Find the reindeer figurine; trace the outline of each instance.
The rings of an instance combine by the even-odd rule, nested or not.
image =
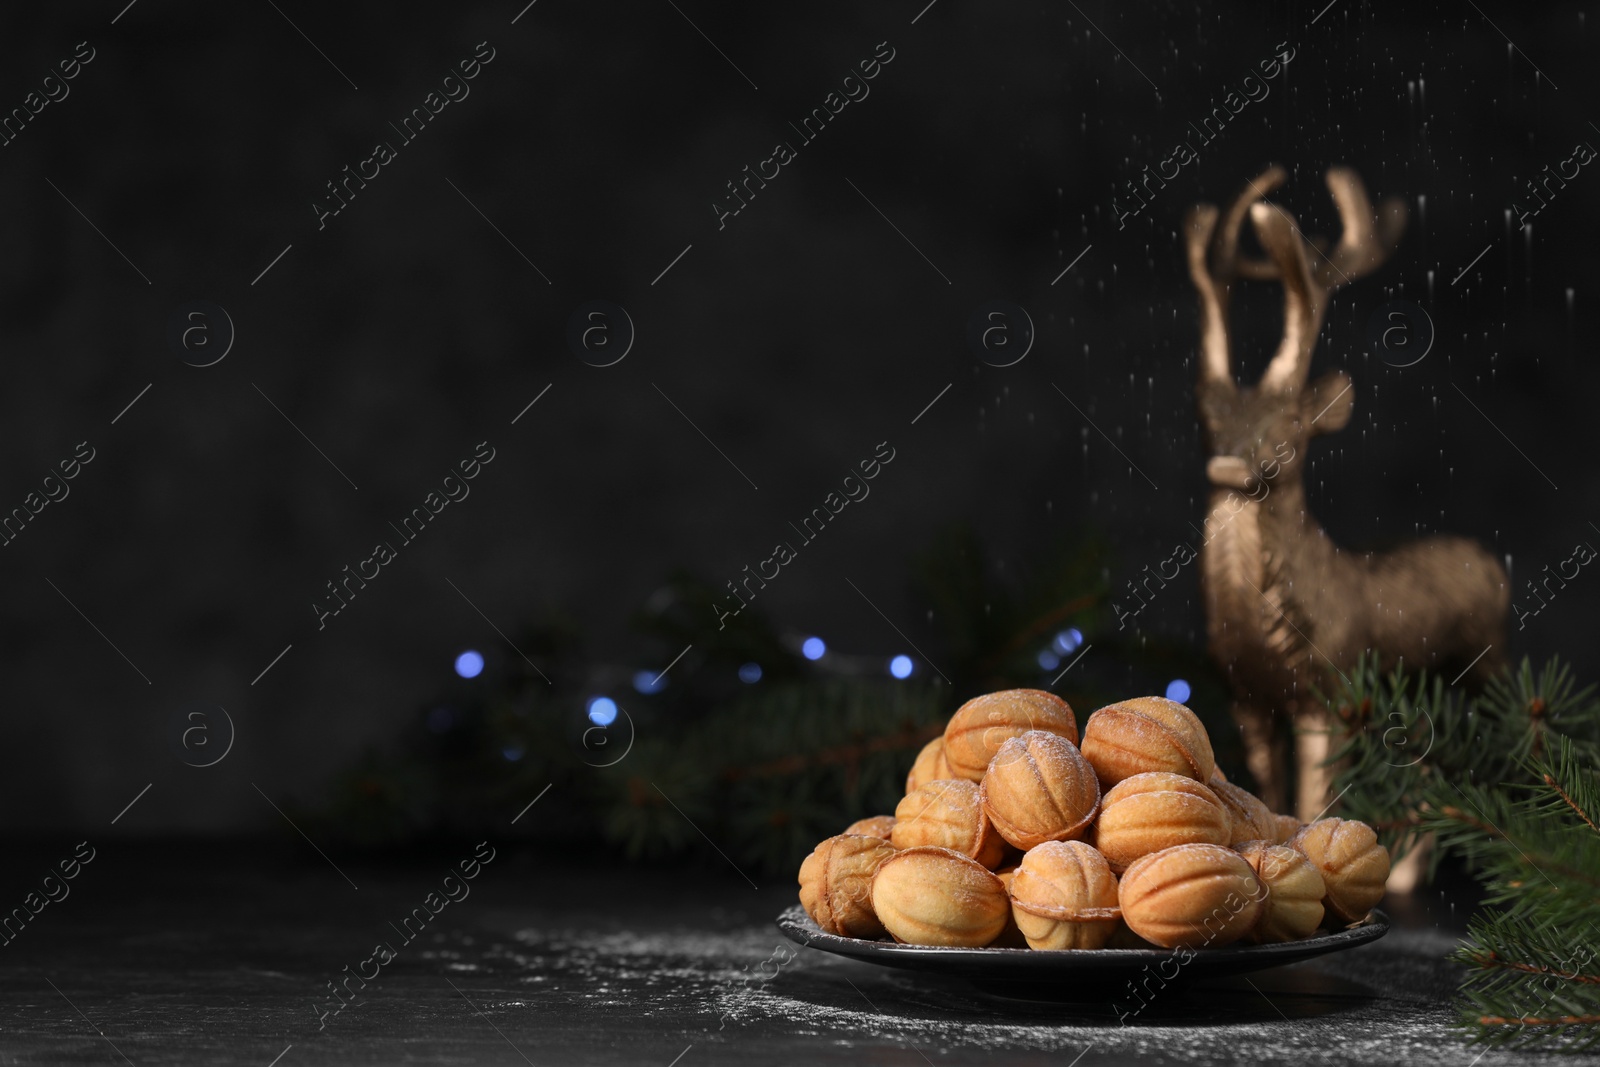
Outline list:
[[[1292,216],[1264,198],[1288,177],[1275,165],[1247,184],[1223,213],[1212,205],[1196,206],[1185,221],[1188,267],[1201,304],[1197,404],[1209,457],[1206,472],[1212,487],[1200,570],[1210,650],[1229,678],[1251,773],[1273,810],[1286,810],[1289,733],[1293,732],[1296,810],[1302,820],[1317,817],[1329,800],[1330,723],[1310,687],[1323,683],[1329,668],[1347,672],[1365,651],[1376,650],[1384,664],[1457,670],[1471,665],[1480,679],[1500,667],[1509,599],[1509,578],[1500,563],[1478,543],[1455,537],[1428,537],[1382,553],[1362,554],[1341,550],[1308,512],[1303,476],[1311,436],[1339,431],[1351,420],[1353,381],[1340,370],[1307,384],[1312,356],[1333,289],[1381,266],[1397,244],[1407,216],[1403,202],[1389,199],[1375,215],[1359,177],[1350,169],[1330,168],[1325,177],[1344,226],[1338,245],[1303,238]],[[1230,373],[1228,306],[1238,278],[1280,281],[1285,296],[1282,341],[1257,387],[1240,388]],[[1240,254],[1238,233],[1247,212],[1266,261]]]

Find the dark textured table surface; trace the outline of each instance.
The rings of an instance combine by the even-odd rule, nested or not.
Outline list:
[[[1450,1030],[1452,908],[1438,901],[1388,902],[1398,928],[1375,945],[1285,968],[1162,994],[1122,1024],[1110,1001],[1057,1006],[998,1000],[954,982],[934,981],[793,947],[775,929],[772,918],[795,899],[788,879],[762,880],[758,890],[729,870],[643,868],[503,846],[458,901],[442,905],[423,933],[406,945],[394,926],[442,885],[449,865],[472,854],[471,846],[398,865],[338,859],[338,866],[276,845],[102,844],[65,899],[48,904],[0,952],[0,1063],[298,1065],[360,1063],[703,1065],[711,1063],[1051,1064],[1150,1063],[1395,1063],[1490,1067],[1530,1057],[1469,1047]],[[12,846],[1,882],[7,909],[19,904],[62,849]],[[379,973],[336,1015],[327,985],[347,972]],[[385,966],[367,962],[381,940],[398,952]]]

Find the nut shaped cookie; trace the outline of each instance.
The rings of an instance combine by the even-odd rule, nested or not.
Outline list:
[[[866,818],[859,820],[847,827],[843,833],[849,835],[859,835],[879,838],[886,841],[890,839],[895,819],[892,815],[881,815]]]
[[[1304,939],[1316,931],[1323,918],[1325,887],[1320,873],[1302,853],[1285,845],[1256,840],[1239,844],[1235,848],[1256,873],[1268,892],[1258,924],[1245,939],[1255,943],[1287,942]]]
[[[971,858],[943,847],[921,846],[894,852],[880,864],[872,880],[871,897],[874,912],[892,937],[901,943],[936,946],[982,947],[990,944],[1002,933],[1012,912],[1004,881]]]
[[[1329,913],[1348,924],[1362,920],[1382,897],[1390,869],[1390,854],[1378,843],[1374,830],[1362,822],[1336,818],[1324,818],[1305,826],[1290,839],[1289,846],[1303,853],[1317,869],[1325,884],[1326,894],[1323,902]]]
[[[954,775],[976,782],[981,779],[1001,745],[1009,738],[1035,729],[1055,733],[1076,745],[1079,736],[1075,715],[1067,702],[1043,690],[1015,689],[996,692],[976,697],[962,705],[947,723],[944,735],[944,755]]]
[[[991,761],[979,788],[983,809],[999,834],[1007,843],[1025,851],[1045,842],[1081,838],[1100,809],[1100,788],[1094,771],[1074,745],[1061,736],[1044,731],[1030,731],[1004,742]]]
[[[1010,884],[1013,916],[1030,949],[1096,949],[1104,947],[1119,925],[1120,911],[1117,881],[1105,859],[1094,848],[1080,841],[1046,841],[1026,853]]]
[[[1233,830],[1229,814],[1210,788],[1187,776],[1166,772],[1147,772],[1124,779],[1104,795],[1092,842],[1116,871],[1123,871],[1141,857],[1182,844],[1228,845]]]
[[[885,930],[873,911],[871,900],[871,883],[879,865],[896,851],[886,842],[875,837],[844,834],[831,837],[818,844],[803,862],[798,875],[800,901],[806,912],[824,932],[849,937],[880,938]]]
[[[1092,714],[1085,725],[1081,749],[1097,773],[1105,790],[1138,773],[1161,771],[1185,775],[1203,783],[1210,781],[1216,765],[1209,737],[1197,716],[1185,705],[1160,697],[1148,696],[1131,699],[1103,707]]]
[[[944,755],[944,738],[940,736],[929,741],[920,751],[908,773],[905,792],[908,794],[930,781],[946,779],[958,777],[951,769]]]
[[[973,858],[986,868],[992,870],[1000,865],[1005,853],[1005,842],[996,831],[983,809],[978,785],[964,779],[944,779],[929,782],[901,799],[896,809],[889,841],[894,848],[903,849],[921,846],[937,846],[951,849]]]
[[[1229,782],[1213,779],[1209,786],[1229,815],[1231,827],[1229,845],[1234,846],[1246,841],[1259,840],[1273,840],[1278,831],[1277,816],[1257,797],[1240,787]]]
[[[1169,948],[1222,947],[1244,938],[1258,922],[1267,891],[1247,861],[1236,852],[1217,844],[1186,844],[1150,854],[1135,862],[1123,875],[1118,886],[1124,922],[1133,933],[1154,944]]]

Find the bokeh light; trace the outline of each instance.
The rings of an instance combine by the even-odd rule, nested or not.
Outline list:
[[[483,672],[484,664],[484,657],[478,651],[469,649],[459,654],[456,658],[454,664],[455,671],[461,678],[468,679],[474,678]]]
[[[596,725],[604,727],[614,722],[617,715],[617,706],[614,701],[607,697],[599,696],[591,699],[588,705],[587,713],[590,721]]]
[[[892,676],[898,679],[905,679],[912,674],[914,666],[913,662],[909,656],[902,654],[892,658],[889,664],[889,670]]]
[[[633,686],[637,692],[648,695],[661,691],[667,684],[666,674],[657,674],[645,669],[635,673],[633,677]]]
[[[739,667],[738,674],[741,681],[751,685],[761,680],[763,674],[761,666],[756,662],[747,662]]]
[[[801,650],[806,659],[813,661],[820,659],[826,652],[826,645],[821,638],[813,636],[807,638],[801,646]]]
[[[1180,703],[1186,702],[1191,697],[1191,686],[1187,681],[1180,678],[1172,680],[1167,686],[1165,696],[1170,700]]]

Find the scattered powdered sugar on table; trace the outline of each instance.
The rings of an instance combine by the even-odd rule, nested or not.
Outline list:
[[[1444,957],[1456,939],[1430,931],[1409,931],[1355,952],[1330,955],[1309,965],[1343,985],[1316,995],[1281,990],[1270,975],[1255,976],[1258,989],[1242,984],[1221,994],[1211,990],[1191,1003],[1173,990],[1153,1010],[1120,1026],[1109,1002],[1093,1004],[1035,1004],[982,996],[963,985],[848,961],[790,943],[773,928],[747,925],[713,932],[687,927],[646,931],[521,929],[507,939],[487,938],[475,951],[440,953],[453,967],[477,966],[512,977],[538,1003],[557,997],[585,1010],[609,1009],[658,1018],[706,1046],[793,1041],[795,1052],[825,1046],[866,1050],[885,1048],[912,1049],[934,1061],[942,1050],[1050,1052],[1065,1065],[1089,1048],[1082,1065],[1128,1060],[1208,1064],[1394,1062],[1464,1067],[1477,1055],[1451,1027],[1452,1010],[1434,993],[1451,975]],[[1486,1053],[1476,1067],[1517,1062],[1514,1051]]]

